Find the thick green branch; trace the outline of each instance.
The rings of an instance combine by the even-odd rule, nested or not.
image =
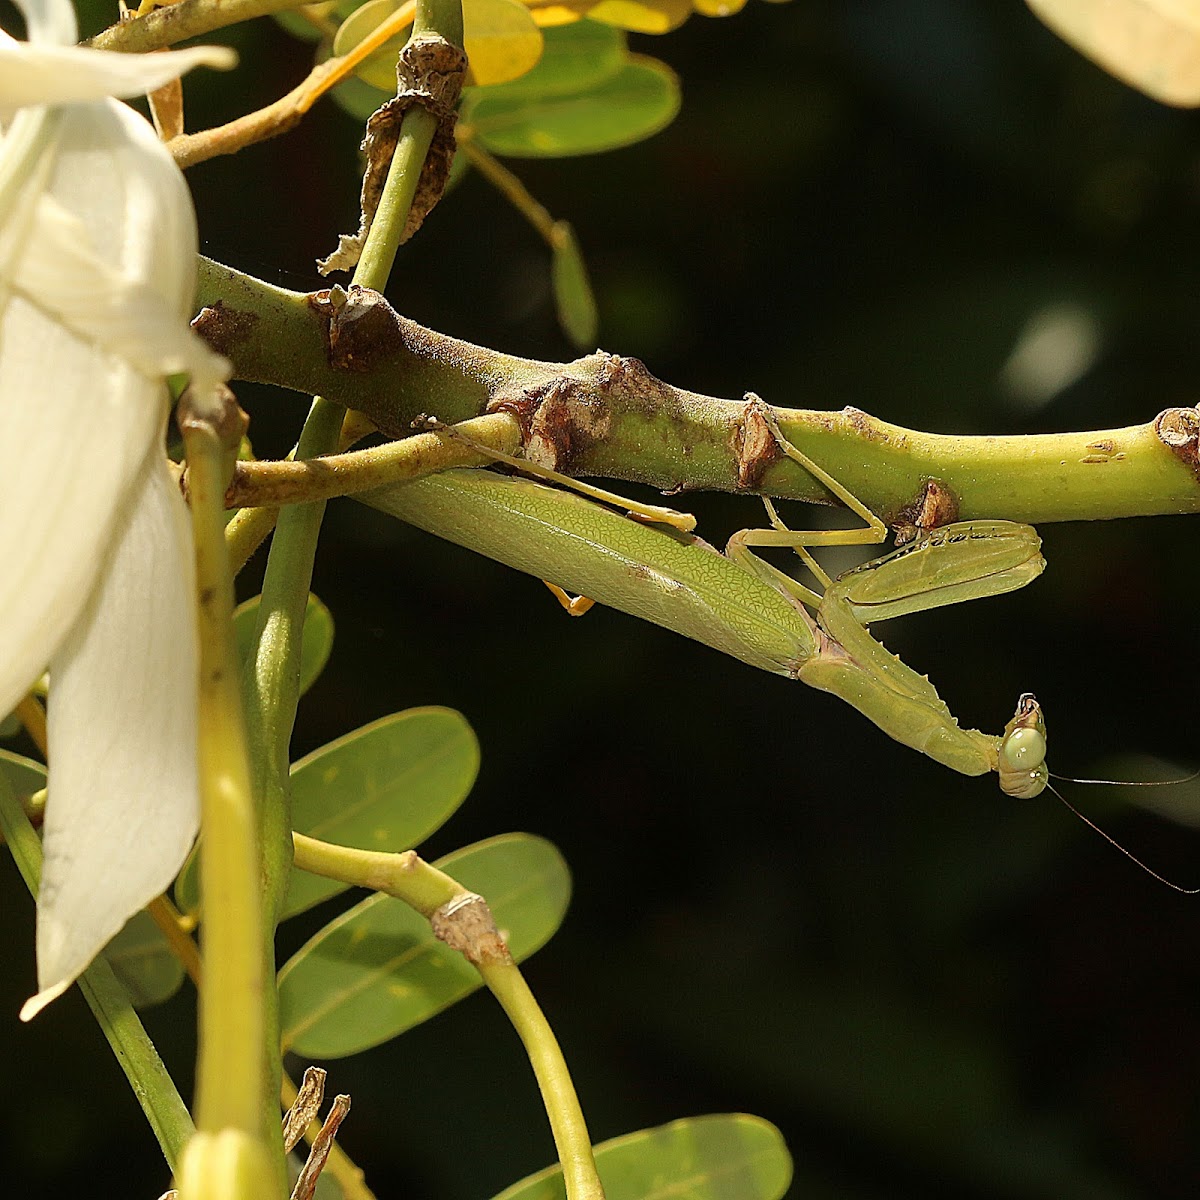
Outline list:
[[[155,9],[143,16],[114,24],[90,40],[89,45],[99,49],[135,53],[157,50],[206,33],[264,15],[300,6],[302,0],[179,0],[178,3]]]
[[[202,259],[197,329],[234,362],[239,377],[328,396],[367,415],[388,435],[403,436],[421,412],[452,423],[491,411],[511,411],[522,421],[526,455],[570,475],[593,475],[644,482],[668,490],[743,490],[828,504],[830,496],[809,474],[777,454],[775,445],[749,418],[746,402],[709,397],[671,386],[653,377],[639,361],[600,352],[563,365],[516,358],[439,334],[397,315],[380,296],[362,289],[304,294],[278,289],[221,265]],[[829,412],[775,408],[784,434],[891,525],[909,523],[932,482],[940,485],[938,519],[1004,518],[1035,522],[1200,512],[1200,485],[1196,465],[1199,419],[1194,409],[1172,409],[1141,426],[1079,433],[990,437],[929,434],[892,425],[853,409]]]

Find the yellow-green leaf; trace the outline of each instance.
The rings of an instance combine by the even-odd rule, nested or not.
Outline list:
[[[310,1058],[340,1058],[375,1046],[432,1017],[481,986],[478,974],[461,955],[433,937],[428,920],[398,900],[377,893],[330,923],[294,955],[278,974],[282,1041],[285,1048]],[[530,835],[509,834],[472,845],[435,864],[471,890],[483,895],[516,960],[524,959],[546,942],[560,924],[569,899],[570,881],[566,865],[552,844]]]
[[[516,0],[463,0],[464,43],[469,62],[468,82],[482,85],[508,82],[523,75],[535,66],[542,53],[543,39],[541,31],[527,8]],[[346,54],[402,6],[397,0],[369,0],[343,21],[333,42],[333,54]],[[356,75],[371,86],[391,94],[395,94],[397,58],[409,35],[405,30],[389,40],[358,67]]]
[[[745,1114],[715,1114],[685,1119],[611,1139],[594,1147],[595,1162],[608,1200],[780,1200],[791,1181],[792,1162],[780,1132],[766,1120]],[[566,1194],[561,1166],[554,1166],[520,1181],[499,1194],[494,1200],[565,1200]]]
[[[417,846],[447,820],[470,792],[479,768],[479,744],[464,716],[446,707],[414,708],[371,723],[324,746],[293,765],[291,775],[293,827],[299,831],[324,841],[375,851],[398,852]],[[281,916],[292,916],[346,889],[342,883],[294,870]]]
[[[1033,12],[1052,30],[1096,64],[1129,85],[1166,104],[1184,107],[1200,106],[1200,4],[1192,0],[1026,0]]]
[[[692,14],[692,0],[603,0],[588,10],[588,18],[634,32],[652,34],[662,34],[677,28]]]
[[[735,15],[745,7],[746,0],[692,0],[693,6],[697,12],[704,16],[717,18]]]
[[[333,55],[338,56],[346,54],[361,42],[401,6],[395,0],[370,0],[354,11],[340,26],[333,42]],[[397,87],[396,65],[399,54],[408,39],[408,31],[404,30],[384,43],[382,47],[363,61],[356,70],[357,77],[373,87],[394,95]]]
[[[528,9],[516,0],[463,0],[464,41],[469,63],[468,83],[483,86],[503,83],[520,78],[536,65],[543,53],[543,35]]]
[[[567,221],[558,221],[554,227],[552,241],[552,272],[556,309],[560,326],[575,346],[582,350],[595,347],[598,330],[598,313],[585,262],[572,227]]]
[[[634,144],[661,130],[675,117],[681,104],[678,79],[667,65],[646,56],[630,55],[625,65],[614,74],[584,90],[564,94],[539,96],[526,92],[504,95],[498,88],[473,91],[462,117],[485,147],[496,154],[523,157],[558,157],[600,152]]]
[[[24,802],[35,793],[46,787],[47,770],[43,764],[10,751],[0,749],[0,770],[4,773],[16,796]]]

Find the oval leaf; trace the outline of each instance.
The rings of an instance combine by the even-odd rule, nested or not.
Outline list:
[[[746,0],[692,0],[694,9],[703,16],[720,18],[735,15],[745,7]]]
[[[585,91],[616,74],[627,61],[626,39],[619,29],[587,20],[578,20],[572,24],[545,31],[543,55],[535,68],[520,79],[488,91],[486,95],[510,98],[520,96],[541,98]]]
[[[625,65],[615,74],[584,91],[536,99],[526,96],[506,97],[488,88],[474,92],[463,118],[486,148],[497,154],[521,157],[560,157],[612,150],[644,140],[668,125],[680,109],[679,79],[664,63],[643,56],[631,55]]]
[[[334,634],[334,623],[330,611],[318,597],[309,593],[302,635],[300,674],[300,695],[304,694],[313,684],[327,663],[331,653]],[[234,614],[235,633],[240,661],[244,663],[249,656],[261,597],[253,597],[237,607]]]
[[[692,0],[603,0],[588,10],[589,18],[633,32],[652,34],[662,34],[677,28],[692,14]]]
[[[152,918],[143,911],[135,914],[105,947],[104,956],[127,991],[135,1008],[146,1008],[169,999],[181,986],[184,976],[184,968]]]
[[[291,958],[278,975],[283,1048],[313,1058],[337,1058],[376,1046],[433,1016],[481,986],[479,976],[463,957],[434,938],[427,920],[398,900],[377,893],[327,925]],[[570,896],[570,877],[565,863],[552,844],[530,835],[510,834],[480,842],[450,855],[436,863],[465,886],[486,898],[515,958],[521,960],[543,945],[560,925]]]
[[[608,1200],[765,1200],[780,1200],[790,1183],[793,1165],[780,1131],[764,1119],[742,1114],[716,1114],[686,1119],[612,1139],[594,1147],[595,1161]],[[504,1190],[494,1200],[565,1200],[566,1194],[561,1167],[555,1165]]]
[[[479,768],[479,746],[473,731],[463,715],[444,707],[415,708],[378,720],[324,746],[293,765],[291,775],[293,825],[296,830],[328,842],[375,851],[399,852],[416,846],[448,820],[472,788]],[[346,889],[347,885],[296,870],[292,875],[282,915],[292,916]]]
[[[1096,64],[1125,83],[1166,104],[1187,107],[1200,106],[1200,5],[1178,0],[1038,0],[1026,0],[1030,8],[1051,30]]]
[[[519,78],[533,68],[542,55],[543,35],[527,8],[516,0],[463,0],[464,44],[469,63],[468,81],[480,85],[502,83]],[[342,23],[333,41],[333,54],[343,55],[355,47],[402,6],[397,0],[368,0]],[[354,74],[370,86],[395,96],[397,59],[409,35],[406,29],[389,40],[359,66]]]
[[[560,326],[574,345],[582,351],[595,346],[598,332],[598,313],[585,262],[571,226],[568,222],[560,221],[554,225],[552,241],[553,249],[552,272],[556,309]]]
[[[516,0],[463,0],[464,42],[469,64],[467,83],[478,85],[495,85],[518,79],[535,67],[543,52],[543,34],[527,8]]]

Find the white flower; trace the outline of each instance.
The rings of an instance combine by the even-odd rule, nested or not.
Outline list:
[[[50,667],[50,773],[37,927],[38,993],[21,1012],[26,1020],[68,986],[127,919],[170,884],[190,846],[198,823],[193,553],[186,513],[165,461],[166,373],[190,372],[194,386],[212,388],[226,368],[186,327],[194,289],[196,229],[189,193],[174,163],[142,116],[110,97],[143,94],[199,63],[231,66],[230,52],[208,48],[136,57],[75,48],[76,26],[69,0],[19,0],[30,40],[20,43],[0,30],[0,565],[0,715],[10,710],[43,670]]]

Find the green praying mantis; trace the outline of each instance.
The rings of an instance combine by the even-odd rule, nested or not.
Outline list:
[[[883,543],[889,530],[880,519],[783,436],[768,406],[750,397],[782,451],[804,467],[867,524],[861,529],[798,532],[785,528],[769,501],[764,501],[773,527],[736,532],[722,554],[691,532],[695,519],[664,509],[643,509],[611,494],[584,487],[586,494],[488,470],[458,469],[363,494],[362,499],[378,509],[505,564],[604,604],[677,632],[752,665],[842,697],[893,738],[966,775],[994,772],[1007,795],[1029,799],[1047,786],[1045,724],[1035,697],[1024,694],[1001,736],[961,728],[929,680],[911,669],[871,636],[868,624],[890,617],[1010,591],[1031,582],[1045,568],[1038,535],[1032,527],[1005,521],[962,522],[926,531],[906,546],[831,580],[811,556],[810,546]],[[793,547],[825,587],[820,594],[754,554],[752,547]],[[557,480],[577,490],[581,485],[558,475]]]

